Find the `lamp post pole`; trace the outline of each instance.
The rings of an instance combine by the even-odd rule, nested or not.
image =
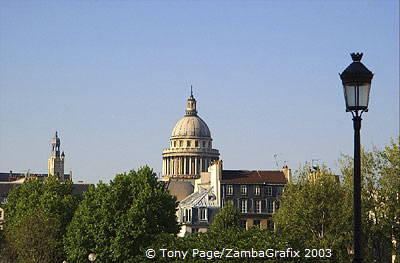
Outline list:
[[[358,116],[358,112],[353,118],[354,136],[354,178],[353,180],[354,188],[353,196],[354,206],[354,257],[353,262],[357,263],[362,262],[361,249],[361,166],[360,143],[361,116]]]
[[[373,73],[364,66],[361,62],[363,54],[361,53],[350,53],[353,61],[340,75],[342,81],[346,105],[346,111],[351,113],[353,117],[354,139],[354,157],[353,200],[354,204],[353,208],[354,216],[354,252],[353,263],[362,263],[361,238],[361,165],[360,144],[361,114],[368,111],[369,96],[371,85],[371,81],[373,77]]]

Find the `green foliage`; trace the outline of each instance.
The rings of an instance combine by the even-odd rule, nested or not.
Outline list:
[[[31,179],[18,186],[14,187],[9,193],[8,200],[4,207],[5,213],[5,233],[7,253],[18,262],[40,262],[42,263],[60,261],[64,258],[62,240],[67,225],[70,221],[77,206],[78,200],[72,193],[72,184],[69,180],[64,183],[60,183],[58,179],[54,177],[48,177],[43,181],[36,179]]]
[[[396,254],[400,259],[400,246],[395,247],[392,240],[400,241],[400,156],[399,137],[397,141],[392,140],[390,145],[381,150],[375,147],[372,151],[361,150],[362,200],[362,211],[363,243],[365,244],[363,252],[367,261],[389,262],[391,254]],[[353,185],[353,158],[345,155],[341,160],[342,173],[345,177],[346,186],[352,191]]]
[[[284,240],[288,241],[291,246],[298,249],[313,248],[328,248],[333,250],[336,263],[338,260],[345,261],[349,259],[347,249],[351,244],[351,235],[352,231],[351,226],[351,199],[347,189],[334,179],[328,170],[320,170],[315,180],[307,180],[303,178],[296,184],[289,184],[285,189],[278,212],[274,216],[274,221],[278,228],[277,235],[281,236]]]
[[[219,231],[223,229],[232,228],[239,228],[240,226],[240,215],[238,210],[234,205],[232,201],[230,201],[226,203],[224,207],[220,209],[220,211],[216,214],[210,227],[210,231],[214,231],[215,232]]]
[[[127,174],[119,174],[108,184],[100,183],[95,187],[89,189],[76,212],[68,229],[65,241],[65,249],[68,256],[68,262],[84,263],[89,253],[93,252],[97,254],[96,262],[129,262],[140,253],[141,248],[149,244],[161,233],[177,234],[179,230],[176,220],[176,201],[156,178],[156,174],[147,166],[136,171],[131,171]]]
[[[276,237],[273,232],[256,228],[248,230],[232,227],[220,229],[219,231],[211,231],[204,233],[194,233],[181,238],[168,235],[161,236],[152,244],[147,248],[153,248],[156,252],[156,259],[147,259],[145,256],[146,247],[142,250],[142,254],[137,256],[133,262],[168,262],[177,261],[177,258],[168,258],[162,257],[162,253],[160,249],[187,251],[189,256],[184,260],[178,260],[185,262],[198,262],[231,261],[233,260],[241,262],[254,262],[254,259],[248,258],[228,258],[224,257],[220,259],[215,259],[211,260],[206,258],[197,256],[193,258],[193,249],[197,249],[205,251],[222,251],[224,248],[227,249],[246,251],[255,250],[264,250],[270,248],[284,250],[289,246]],[[270,260],[266,259],[261,262],[280,262],[278,259]]]

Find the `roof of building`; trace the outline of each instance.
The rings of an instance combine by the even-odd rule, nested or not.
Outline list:
[[[212,190],[212,188],[207,189],[203,188],[201,188],[197,191],[188,196],[180,202],[179,206],[182,207],[187,207],[206,206],[216,206],[216,197]]]
[[[25,176],[31,177],[44,178],[48,176],[48,174],[47,173],[43,174],[37,173],[28,173],[30,174],[24,173],[13,173],[15,172],[1,173],[0,171],[0,182],[9,182],[17,180],[23,178],[27,177]],[[69,180],[71,179],[71,175],[69,174],[64,174],[64,180]]]
[[[10,174],[8,173],[0,173],[0,182],[8,182],[9,180]]]
[[[287,182],[285,175],[282,171],[260,171],[254,170],[256,171],[236,170],[222,170],[222,178],[221,183],[244,184],[256,184],[263,183],[282,184],[286,184]]]
[[[167,188],[171,194],[172,195],[176,197],[178,202],[179,202],[184,199],[188,196],[193,193],[194,189],[193,185],[189,182],[181,181],[177,181],[170,179],[168,183],[167,184]]]
[[[184,117],[177,122],[171,134],[171,138],[188,137],[211,137],[210,131],[206,123],[197,115],[196,102],[195,97],[194,99],[193,94],[191,91],[191,95],[187,103],[186,113]]]
[[[209,129],[206,123],[198,116],[185,116],[177,122],[172,132],[171,137],[211,137],[211,134]]]

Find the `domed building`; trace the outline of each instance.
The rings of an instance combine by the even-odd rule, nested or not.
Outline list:
[[[211,163],[219,159],[219,151],[212,148],[212,139],[210,131],[207,125],[197,114],[196,101],[191,92],[191,95],[187,101],[186,112],[185,116],[177,122],[172,132],[170,139],[170,148],[163,150],[163,167],[162,171],[164,180],[169,180],[170,178],[179,179],[191,182],[193,185],[195,179],[199,178],[201,172],[206,172]]]

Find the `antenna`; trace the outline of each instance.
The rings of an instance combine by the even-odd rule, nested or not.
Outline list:
[[[278,158],[277,159],[278,155],[276,152],[273,156],[274,156],[275,161],[276,169],[279,169]]]
[[[312,159],[312,167],[315,171],[319,169],[319,161],[322,159]]]

